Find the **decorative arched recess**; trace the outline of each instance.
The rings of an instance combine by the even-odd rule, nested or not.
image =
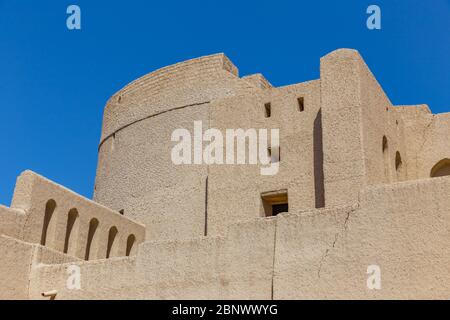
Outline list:
[[[99,226],[99,222],[96,218],[92,218],[89,224],[88,236],[86,246],[85,256],[85,260],[88,260],[93,257],[96,257],[96,252],[93,251],[98,249],[96,246],[97,244],[95,235],[98,227]]]
[[[75,256],[76,254],[77,245],[78,239],[78,221],[79,215],[77,209],[71,209],[68,214],[67,219],[66,232],[65,236],[64,251],[62,252]]]
[[[41,245],[45,246],[47,244],[48,234],[50,224],[52,221],[53,214],[56,208],[56,202],[52,199],[46,202],[45,212],[43,224],[41,238]]]
[[[430,175],[431,178],[436,177],[449,176],[450,174],[450,159],[446,158],[441,160],[436,164],[435,164],[431,170]]]
[[[128,236],[127,243],[126,252],[126,256],[130,256],[133,250],[134,245],[136,240],[136,237],[132,234]]]
[[[115,241],[118,233],[118,229],[114,226],[110,228],[108,236],[108,240],[107,249],[106,258],[109,258],[111,255],[111,253],[114,253],[115,245]]]

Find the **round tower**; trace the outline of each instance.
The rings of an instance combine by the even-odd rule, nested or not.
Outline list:
[[[205,130],[209,125],[209,103],[216,99],[237,95],[253,87],[248,81],[239,78],[237,69],[224,54],[215,54],[175,64],[155,71],[131,83],[111,97],[105,108],[94,195],[94,200],[146,225],[147,231],[147,239],[174,239],[198,237],[204,234],[205,224],[205,202],[207,165],[175,166],[171,160],[171,135],[174,130],[181,128],[192,130],[194,121],[202,121]]]

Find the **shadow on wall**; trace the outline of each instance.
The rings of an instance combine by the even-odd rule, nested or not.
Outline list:
[[[323,158],[323,150],[322,117],[321,108],[318,113],[314,122],[314,135],[313,139],[314,159],[314,173],[315,195],[315,208],[321,208],[325,207],[325,197]]]
[[[41,245],[45,246],[47,241],[48,228],[49,228],[51,220],[52,220],[53,214],[56,208],[56,202],[53,200],[49,200],[46,204],[44,220],[43,224],[43,228],[41,238]]]

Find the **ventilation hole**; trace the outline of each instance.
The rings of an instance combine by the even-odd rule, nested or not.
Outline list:
[[[302,112],[304,111],[304,97],[300,97],[297,99],[299,111]]]
[[[265,109],[265,117],[267,118],[271,117],[271,103],[267,103],[264,105]]]

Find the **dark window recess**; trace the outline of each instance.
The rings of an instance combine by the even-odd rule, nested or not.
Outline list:
[[[298,107],[300,112],[303,112],[304,110],[304,97],[300,97],[297,99],[298,103]]]
[[[265,117],[267,118],[271,117],[271,103],[267,103],[264,105],[265,109]]]
[[[279,214],[280,213],[284,212],[288,212],[288,203],[284,203],[282,204],[278,204],[272,205],[272,216],[275,216]]]
[[[288,212],[288,194],[286,189],[276,191],[268,192],[261,194],[262,206],[262,216],[268,217],[275,216],[279,214],[284,212]]]

